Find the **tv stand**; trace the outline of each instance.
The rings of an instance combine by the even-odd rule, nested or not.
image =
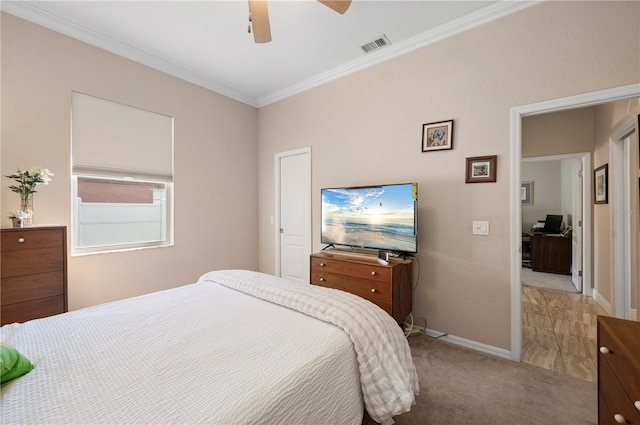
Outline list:
[[[396,258],[389,258],[389,264],[385,265],[378,263],[376,256],[333,250],[329,252],[320,252],[311,255],[310,265],[311,284],[342,290],[357,295],[370,301],[377,305],[388,313],[399,323],[412,312],[412,292],[411,288],[412,260],[403,260]]]

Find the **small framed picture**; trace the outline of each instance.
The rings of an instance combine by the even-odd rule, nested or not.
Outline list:
[[[522,205],[533,205],[533,192],[534,184],[533,180],[528,182],[522,182],[521,185],[521,190],[520,194]]]
[[[605,164],[594,170],[594,204],[608,204],[608,164]]]
[[[496,182],[497,178],[497,155],[490,156],[470,157],[466,158],[466,183],[473,183]]]
[[[452,149],[453,139],[453,120],[445,121],[423,124],[422,144],[422,152],[434,151],[437,150],[448,150]]]

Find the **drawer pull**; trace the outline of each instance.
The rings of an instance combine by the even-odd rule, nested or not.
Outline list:
[[[603,346],[601,347],[600,347],[599,351],[601,352],[599,353],[605,354],[609,354],[610,352],[610,351],[607,347]]]
[[[319,279],[321,282],[325,282],[325,278],[324,277],[320,277]]]
[[[21,237],[19,238],[18,239],[18,243],[24,243],[25,241],[26,240],[22,237]]]
[[[324,267],[325,265],[325,263],[320,263],[320,265],[319,263],[320,267]]]
[[[640,411],[640,401],[635,401],[634,404],[635,408],[639,411]]]
[[[376,289],[374,288],[372,288],[371,291],[372,293],[376,293]]]
[[[619,414],[615,414],[614,416],[614,420],[618,423],[622,424],[626,424],[627,423],[626,419],[623,415]]]
[[[375,276],[376,274],[375,270],[374,272],[373,270],[371,273],[372,276]]]

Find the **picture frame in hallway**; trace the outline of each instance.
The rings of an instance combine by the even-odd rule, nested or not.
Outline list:
[[[422,152],[425,152],[439,150],[450,150],[453,146],[453,120],[423,124],[422,141]]]
[[[521,185],[521,197],[522,205],[533,205],[533,196],[534,182],[532,181],[528,181],[526,182],[522,182]]]
[[[492,155],[490,156],[468,157],[466,159],[466,176],[465,183],[472,183],[497,182],[497,155]]]
[[[594,204],[608,204],[608,164],[604,164],[594,170]]]

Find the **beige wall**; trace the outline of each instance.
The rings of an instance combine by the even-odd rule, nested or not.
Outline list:
[[[2,18],[2,172],[21,166],[41,165],[57,173],[53,183],[36,194],[36,222],[69,224],[70,210],[69,105],[71,89],[174,116],[176,120],[176,247],[69,259],[70,304],[74,308],[192,282],[206,270],[229,267],[256,268],[268,272],[274,271],[274,230],[269,218],[274,214],[274,153],[307,146],[312,146],[313,248],[319,250],[319,203],[320,187],[412,181],[419,182],[420,279],[414,294],[414,317],[428,319],[428,327],[492,346],[510,349],[510,336],[510,107],[640,82],[639,2],[546,2],[496,22],[434,44],[255,111],[255,109],[5,14]],[[455,119],[454,150],[424,153],[420,152],[422,123]],[[465,157],[498,154],[498,182],[482,184],[464,184]],[[471,236],[471,220],[490,220],[491,236]],[[7,191],[7,180],[2,186],[2,214],[17,205],[17,196]]]
[[[532,157],[587,152],[593,152],[594,146],[594,107],[588,107],[527,117],[522,120],[522,158]]]
[[[259,268],[270,273],[274,270],[274,230],[268,219],[274,214],[274,153],[306,146],[312,146],[313,249],[319,251],[319,204],[320,187],[412,181],[419,182],[419,251],[420,279],[414,293],[413,316],[428,319],[428,327],[496,347],[510,349],[510,221],[510,111],[512,107],[640,82],[639,2],[545,2],[504,19],[439,42],[259,110]],[[455,119],[453,150],[422,153],[420,148],[422,123]],[[465,184],[465,157],[498,154],[498,178],[496,183]],[[489,220],[491,233],[488,237],[471,235],[471,220]]]
[[[36,224],[53,223],[70,226],[70,99],[73,90],[172,116],[175,120],[175,247],[68,258],[69,305],[72,309],[194,282],[204,272],[220,268],[257,268],[257,187],[257,110],[246,105],[6,14],[2,14],[1,112],[2,124],[1,134],[2,174],[7,174],[17,168],[39,166],[49,168],[56,174],[50,186],[40,187],[34,201]],[[8,190],[9,179],[2,179],[2,226],[10,225],[5,213],[18,207],[18,196]]]
[[[533,204],[529,205],[522,205],[522,232],[530,232],[533,224],[540,220],[545,220],[547,214],[563,214],[562,208],[561,177],[561,161],[536,161],[534,162],[523,162],[521,168],[521,181],[533,181]]]

